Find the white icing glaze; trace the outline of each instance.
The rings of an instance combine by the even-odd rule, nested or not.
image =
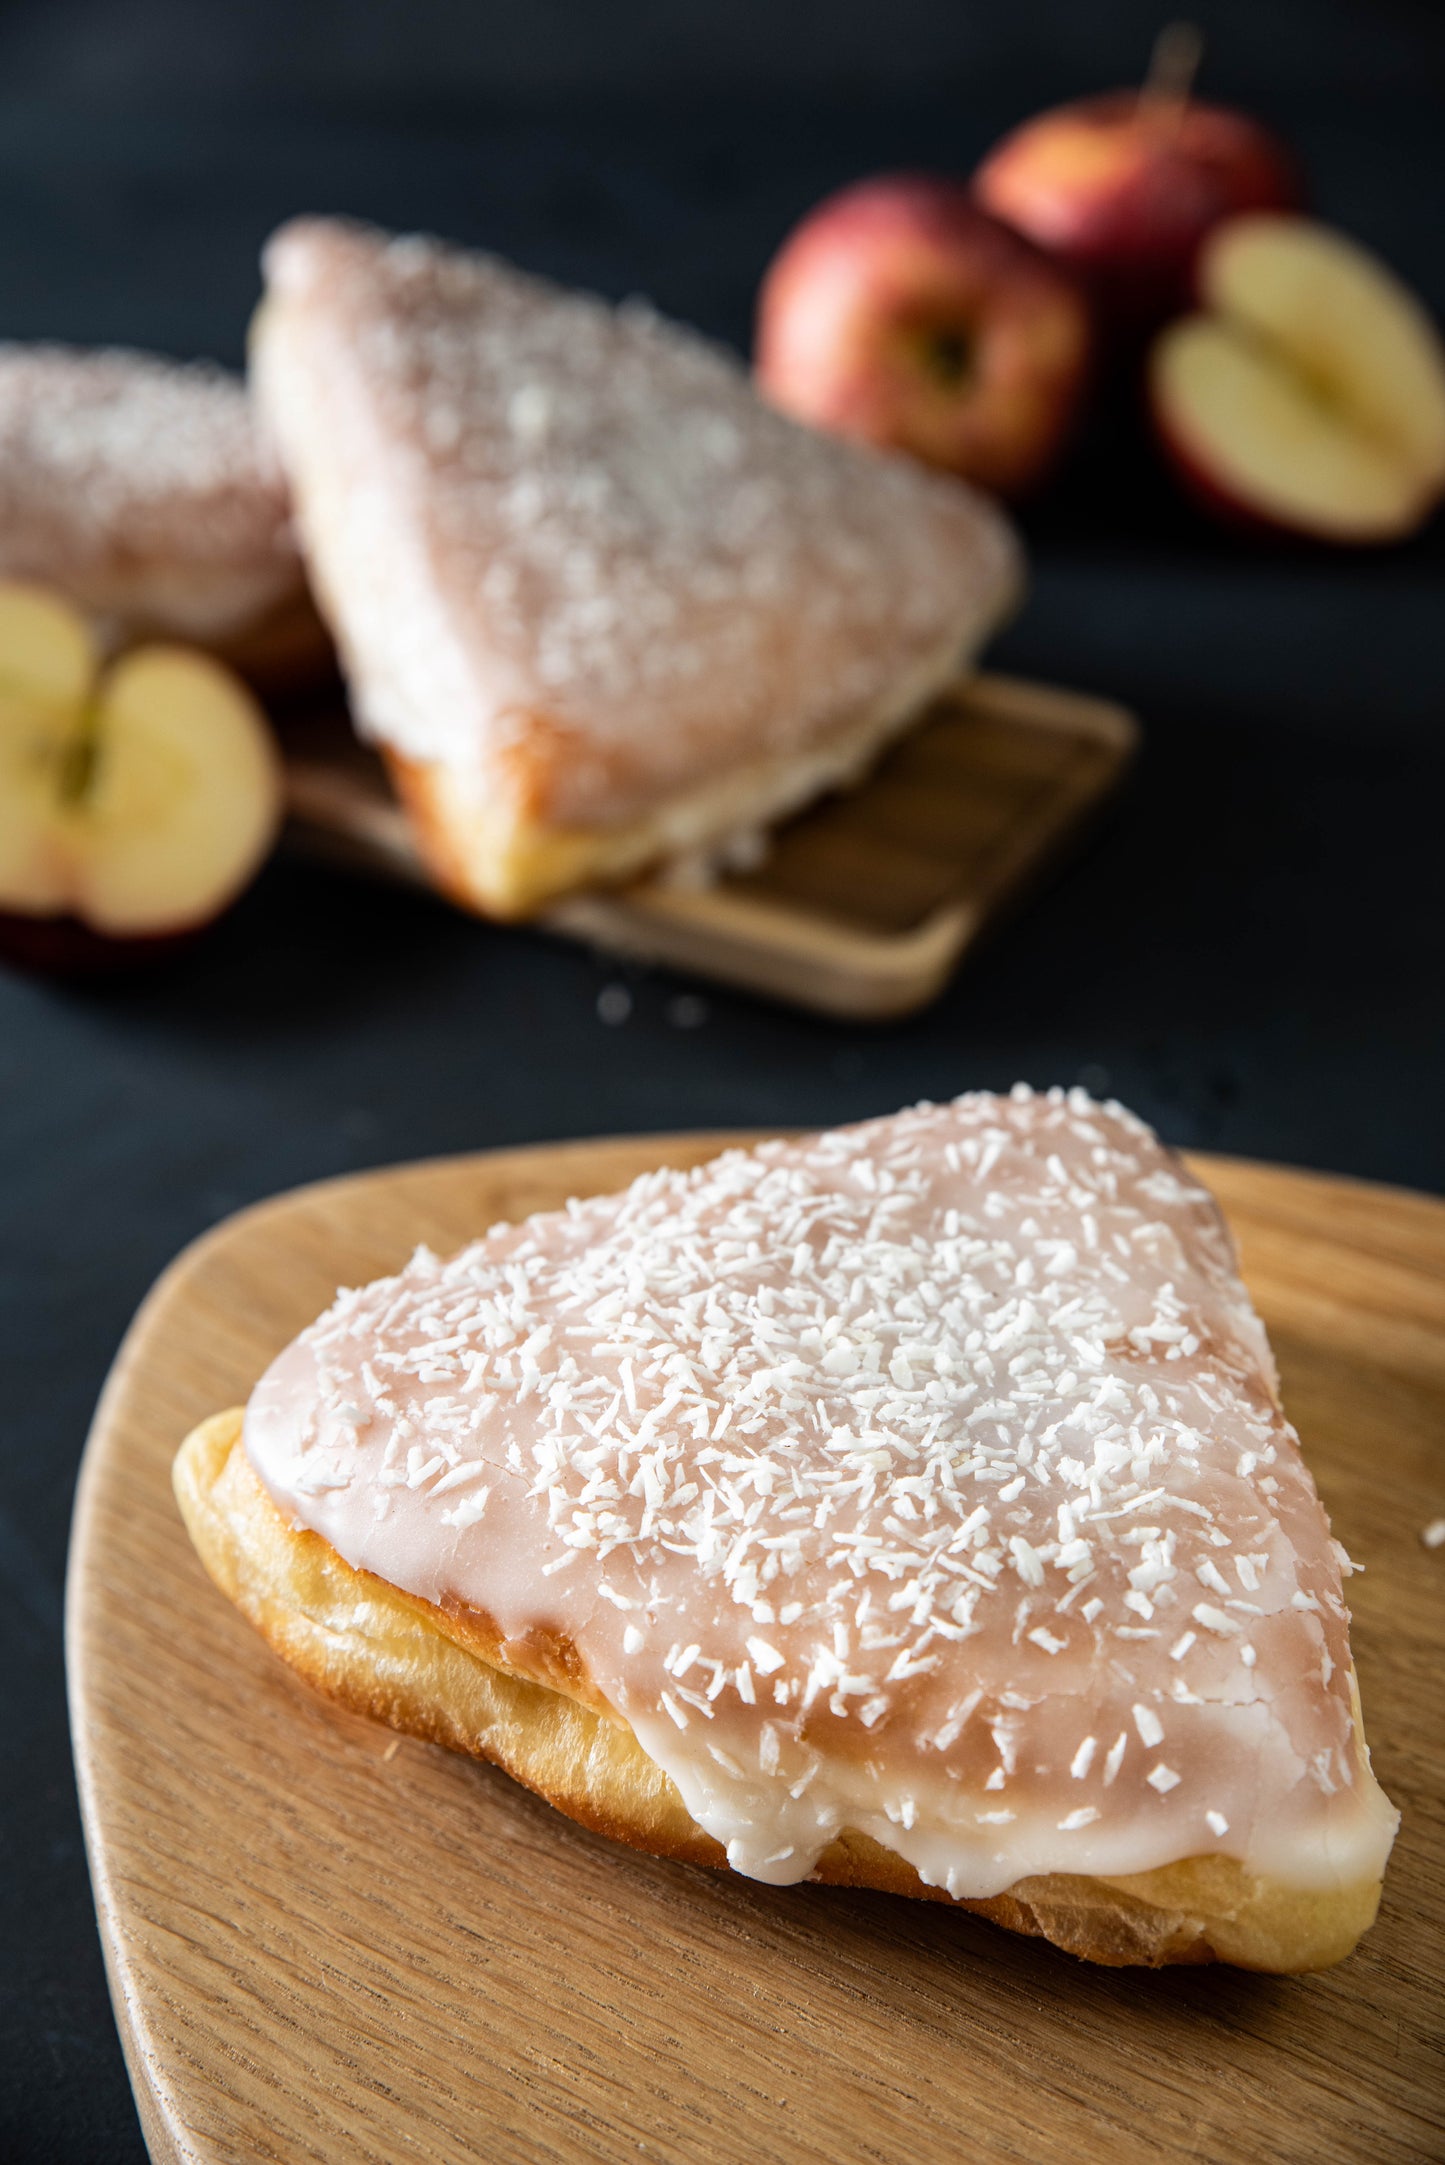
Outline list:
[[[1000,512],[958,482],[798,426],[761,403],[737,359],[635,303],[616,308],[424,236],[390,237],[338,221],[303,219],[283,228],[266,248],[267,295],[252,342],[256,396],[286,465],[313,572],[344,654],[359,727],[406,756],[473,774],[483,797],[559,827],[617,827],[753,761],[798,759],[837,740],[927,667],[926,694],[972,656],[1017,595],[1020,551]]]
[[[103,621],[105,632],[117,638],[143,631],[207,640],[233,635],[305,590],[281,472],[257,440],[244,384],[219,368],[124,351],[0,344],[0,573],[52,583]]]
[[[955,1895],[983,1898],[1034,1872],[1124,1873],[1220,1852],[1290,1884],[1330,1886],[1381,1870],[1397,1822],[1358,1745],[1339,1554],[1275,1392],[1273,1365],[1214,1204],[1121,1106],[1020,1088],[722,1159],[491,1233],[446,1265],[422,1250],[400,1276],[348,1294],[281,1356],[252,1394],[244,1439],[277,1504],[349,1560],[418,1595],[484,1611],[524,1666],[539,1634],[561,1635],[738,1871],[778,1882],[803,1878],[840,1827],[868,1832]]]

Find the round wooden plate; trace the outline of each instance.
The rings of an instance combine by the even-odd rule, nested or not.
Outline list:
[[[1441,2157],[1439,2022],[1445,1955],[1445,1726],[1439,1721],[1445,1555],[1421,1547],[1420,1528],[1445,1508],[1445,1205],[1397,1192],[1219,1160],[1201,1168],[1224,1202],[1282,1365],[1287,1400],[1340,1536],[1368,1570],[1351,1585],[1357,1657],[1378,1772],[1405,1816],[1377,1927],[1350,1962],[1314,1978],[1100,1971],[933,1904],[802,1887],[784,1890],[638,1856],[584,1833],[502,1775],[344,1715],[296,1680],[212,1587],[191,1551],[169,1491],[172,1453],[194,1421],[243,1398],[267,1360],[345,1284],[397,1267],[420,1239],[446,1252],[495,1220],[619,1185],[646,1166],[700,1161],[723,1137],[675,1137],[564,1145],[408,1166],[306,1188],[232,1218],[183,1254],[154,1289],[127,1337],[99,1406],[79,1486],[69,1579],[68,1646],[73,1732],[94,1886],[117,2014],[152,2155],[158,2161],[336,2161],[689,2160],[786,2165],[970,2159],[1388,2162]]]

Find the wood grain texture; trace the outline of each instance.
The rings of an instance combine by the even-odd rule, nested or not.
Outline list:
[[[715,2165],[864,2165],[864,2161],[1187,2159],[1221,2165],[1390,2165],[1444,2155],[1445,1733],[1438,1713],[1445,1642],[1445,1553],[1424,1550],[1419,1529],[1445,1507],[1445,1205],[1398,1192],[1216,1159],[1200,1165],[1228,1211],[1283,1370],[1286,1399],[1340,1536],[1367,1570],[1351,1583],[1355,1644],[1377,1770],[1404,1817],[1378,1925],[1352,1960],[1315,1978],[1100,1971],[935,1905],[803,1887],[782,1889],[638,1856],[584,1833],[495,1771],[391,1735],[322,1702],[275,1659],[203,1576],[169,1493],[170,1457],[195,1420],[244,1397],[263,1364],[346,1283],[397,1267],[420,1238],[446,1252],[495,1220],[616,1186],[648,1165],[698,1162],[722,1137],[675,1137],[565,1145],[407,1166],[299,1190],[227,1221],[176,1261],[137,1316],[102,1398],[81,1476],[70,1565],[68,1639],[73,1731],[98,1911],[118,2016],[153,2157],[166,2165],[253,2161],[703,2161]]]
[[[802,1006],[859,1020],[908,1014],[939,994],[970,945],[1096,811],[1133,756],[1139,732],[1132,715],[1112,702],[997,674],[971,676],[944,693],[856,787],[830,794],[774,830],[762,865],[695,889],[648,878],[621,889],[573,895],[549,907],[539,921],[550,930],[644,962],[666,964]],[[358,741],[338,710],[293,719],[282,734],[292,832],[313,850],[387,877],[424,882],[427,876],[380,760]]]

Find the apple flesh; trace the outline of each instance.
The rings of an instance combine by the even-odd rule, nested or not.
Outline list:
[[[127,653],[103,674],[86,624],[64,603],[42,589],[0,585],[0,944],[32,967],[72,969],[96,962],[117,959],[119,946],[152,955],[215,919],[247,884],[275,839],[281,806],[279,766],[265,722],[245,689],[219,664],[183,648],[157,647]]]
[[[1137,335],[1188,304],[1196,258],[1205,236],[1224,220],[1250,210],[1294,210],[1302,200],[1299,179],[1292,156],[1267,129],[1241,112],[1153,92],[1146,88],[1081,101],[1048,111],[1011,132],[985,159],[974,177],[974,192],[984,208],[1076,273],[1095,298],[1103,318],[1118,333]]]
[[[1200,312],[1165,329],[1148,362],[1151,407],[1161,443],[1189,489],[1205,507],[1226,518],[1342,544],[1366,545],[1400,540],[1419,527],[1445,492],[1445,347],[1421,305],[1379,260],[1340,232],[1301,218],[1261,215],[1233,221],[1210,238],[1199,265]]]
[[[921,175],[867,180],[828,199],[795,229],[770,267],[760,295],[755,362],[758,387],[774,405],[808,424],[919,458],[1005,496],[1027,492],[1053,463],[1071,429],[1087,379],[1092,333],[1087,307],[1072,283],[1026,243],[981,211],[962,184]]]

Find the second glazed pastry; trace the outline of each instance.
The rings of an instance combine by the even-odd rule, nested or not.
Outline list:
[[[210,364],[181,364],[139,352],[0,344],[0,576],[53,587],[83,611],[110,645],[164,637],[207,648],[267,689],[288,688],[330,670],[330,645],[310,601],[281,472],[257,436],[243,383]]]
[[[266,250],[267,294],[253,337],[253,383],[288,475],[316,593],[338,639],[359,727],[383,748],[435,873],[461,900],[498,915],[522,915],[575,885],[622,877],[658,861],[712,854],[859,771],[973,655],[1017,595],[1020,557],[1002,516],[959,484],[803,429],[765,408],[736,360],[644,309],[562,292],[493,259],[330,221],[288,225]]]

